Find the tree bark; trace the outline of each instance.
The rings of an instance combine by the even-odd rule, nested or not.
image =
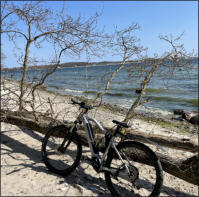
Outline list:
[[[195,185],[199,185],[199,178],[198,180],[199,174],[198,167],[199,165],[198,154],[193,155],[193,156],[188,158],[184,160],[183,159],[179,160],[159,153],[156,153],[160,160],[162,165],[163,170],[168,173],[174,176],[186,181]]]
[[[141,84],[141,91],[139,95],[128,111],[125,118],[123,122],[127,122],[126,123],[131,119],[133,118],[135,110],[135,108],[139,106],[141,103],[142,98],[147,86],[152,78],[154,74],[154,73],[158,68],[158,64],[154,65],[153,66],[149,73],[146,74],[148,75],[146,75],[144,80]]]
[[[23,65],[23,71],[22,78],[20,84],[20,90],[19,105],[19,110],[20,112],[23,108],[23,104],[24,90],[24,83],[26,78],[27,68],[28,61],[29,55],[29,49],[31,42],[31,40],[27,40],[26,44],[25,53]]]
[[[64,123],[62,122],[54,119],[50,117],[48,117],[42,114],[37,113],[37,117],[39,117],[38,122],[35,118],[34,114],[29,112],[20,112],[14,111],[16,112],[1,110],[1,121],[20,126],[23,126],[41,133],[44,134],[51,128],[58,125],[62,125]],[[197,140],[187,138],[185,139],[172,136],[173,137],[163,136],[164,135],[150,134],[141,132],[129,129],[127,129],[127,135],[130,139],[134,139],[142,142],[149,143],[145,139],[155,142],[160,145],[165,147],[177,149],[189,152],[196,153],[198,150],[198,145]],[[100,132],[99,128],[94,126],[94,131],[100,135],[101,132]],[[68,129],[73,123],[71,122],[64,122]],[[105,129],[109,131],[109,132],[113,132],[112,128],[105,127]],[[81,124],[79,130],[84,130],[83,124],[82,126]]]
[[[56,127],[58,132],[59,129],[64,129],[68,130],[73,123],[65,123],[65,125],[59,127],[59,125],[63,125],[62,121],[52,119],[54,118],[47,117],[42,114],[38,114],[39,121],[35,121],[34,115],[29,112],[14,112],[1,110],[1,121],[20,126],[23,126],[35,131],[45,134],[51,128]],[[197,154],[187,159],[183,160],[179,160],[175,159],[163,154],[157,153],[162,165],[164,171],[170,174],[186,181],[193,184],[198,185],[198,156]],[[198,144],[191,140],[184,140],[177,138],[169,139],[164,136],[158,135],[158,136],[150,134],[151,135],[140,133],[142,132],[137,132],[133,131],[133,133],[128,133],[129,138],[133,138],[134,136],[139,137],[145,138],[154,141],[159,142],[158,144],[168,147],[178,149],[185,150],[191,152],[197,152]],[[97,132],[96,139],[97,137],[97,143],[99,151],[104,152],[105,148],[105,141],[103,135],[98,133],[97,127],[93,129]],[[79,127],[78,133],[84,146],[88,146],[86,134],[84,131],[83,125]],[[105,128],[111,132],[112,132],[110,128]],[[148,142],[140,139],[139,141]],[[147,164],[150,165],[150,163]]]

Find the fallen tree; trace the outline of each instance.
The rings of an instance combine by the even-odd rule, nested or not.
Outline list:
[[[50,117],[45,116],[42,114],[37,113],[37,117],[39,117],[39,118],[38,122],[35,118],[35,114],[34,116],[33,113],[29,112],[17,112],[1,110],[1,121],[9,123],[20,126],[23,126],[33,130],[41,133],[44,134],[51,128],[58,125],[62,125],[64,123],[62,122],[54,119]],[[162,146],[170,148],[173,148],[181,150],[190,152],[195,153],[198,151],[198,146],[197,141],[188,138],[184,139],[185,138],[179,138],[175,137],[169,138],[166,136],[154,134],[150,134],[137,131],[129,129],[128,130],[128,134],[127,134],[129,138],[133,139],[134,137],[139,138],[140,141],[144,141],[140,138],[146,138],[144,139],[150,140],[157,143]],[[100,133],[99,129],[97,127],[93,127],[96,133]],[[70,122],[65,122],[69,129],[69,126],[74,123]],[[108,131],[113,132],[112,128],[105,127],[105,129],[110,130]],[[80,126],[80,130],[84,130],[83,126]],[[82,132],[78,133],[81,134],[84,139],[84,136]],[[86,137],[85,135],[85,139],[86,141]]]
[[[50,117],[47,117],[42,114],[37,113],[38,120],[35,119],[35,115],[29,112],[20,112],[14,111],[16,112],[1,110],[1,122],[5,122],[19,126],[23,126],[27,128],[44,134],[50,129],[54,127],[59,125],[63,125],[63,122],[54,119]],[[173,158],[163,154],[157,153],[159,157],[162,164],[163,170],[174,176],[175,176],[193,184],[198,185],[198,155],[196,154],[193,156],[184,160],[177,160]],[[197,142],[191,139],[186,139],[186,140],[175,137],[176,138],[169,139],[165,136],[150,134],[145,134],[141,132],[136,131],[130,132],[130,128],[128,131],[128,137],[133,139],[133,137],[138,137],[140,141],[147,143],[147,141],[144,141],[143,138],[149,140],[156,142],[160,145],[171,148],[178,149],[195,153],[197,152],[198,148]],[[99,150],[102,152],[105,150],[105,142],[103,136],[97,133],[97,142]],[[86,135],[83,129],[83,126],[80,126],[78,133],[81,137],[82,144],[85,146],[88,146]],[[64,129],[69,130],[72,123],[68,122],[64,125]],[[114,131],[110,128],[104,128],[112,132]],[[94,130],[98,133],[97,127],[96,129],[94,125]],[[63,126],[56,128],[60,129],[59,128],[63,129]]]

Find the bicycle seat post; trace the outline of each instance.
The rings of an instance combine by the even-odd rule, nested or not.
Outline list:
[[[118,135],[117,134],[118,132],[119,134],[122,127],[119,125],[118,124],[113,135],[114,136]]]

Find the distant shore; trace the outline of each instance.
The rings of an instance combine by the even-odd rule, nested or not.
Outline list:
[[[58,68],[70,68],[77,67],[94,66],[111,65],[119,64],[122,62],[116,61],[112,61],[108,62],[110,61],[107,61],[103,62],[89,62],[91,63],[85,62],[72,62],[64,63],[59,65]],[[29,66],[28,69],[30,70],[45,69],[54,67],[56,65],[41,65],[39,66]],[[23,67],[15,67],[13,68],[2,68],[2,71],[9,71],[14,70],[12,71],[19,70],[23,70]],[[128,61],[130,62],[126,62],[128,63],[132,63],[132,61]]]
[[[77,67],[94,66],[111,65],[121,64],[123,62],[121,61],[103,61],[101,62],[69,62],[63,63],[59,65],[58,64],[58,68],[62,68]],[[32,68],[32,70],[37,69],[44,69],[51,68],[55,65],[41,65],[37,66],[31,66],[27,67],[31,70]],[[14,67],[12,68],[2,68],[1,71],[5,71],[18,70],[23,70],[23,67]],[[130,60],[126,62],[126,64],[133,63],[138,63],[141,61],[139,60]],[[195,60],[193,61],[198,61],[198,57],[192,57],[191,59]],[[147,58],[150,59],[155,59],[153,58]]]

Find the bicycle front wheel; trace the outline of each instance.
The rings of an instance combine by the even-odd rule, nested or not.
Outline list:
[[[53,172],[62,175],[69,175],[78,165],[80,161],[82,152],[82,147],[81,142],[76,132],[73,132],[73,134],[69,134],[66,127],[64,126],[57,126],[59,127],[55,127],[48,132],[45,137],[42,144],[42,158],[47,168]],[[70,144],[69,142],[68,144],[71,135],[72,135]],[[64,139],[65,143],[63,144]]]
[[[111,149],[108,155],[106,162],[106,167],[113,171],[111,172],[105,171],[105,178],[107,186],[113,196],[159,196],[161,188],[163,181],[163,176],[161,164],[154,152],[149,148],[143,144],[138,142],[130,141],[126,141],[118,144],[117,149],[121,156],[122,160],[119,157],[115,150]],[[128,173],[124,164],[125,163],[128,168],[129,172]]]

